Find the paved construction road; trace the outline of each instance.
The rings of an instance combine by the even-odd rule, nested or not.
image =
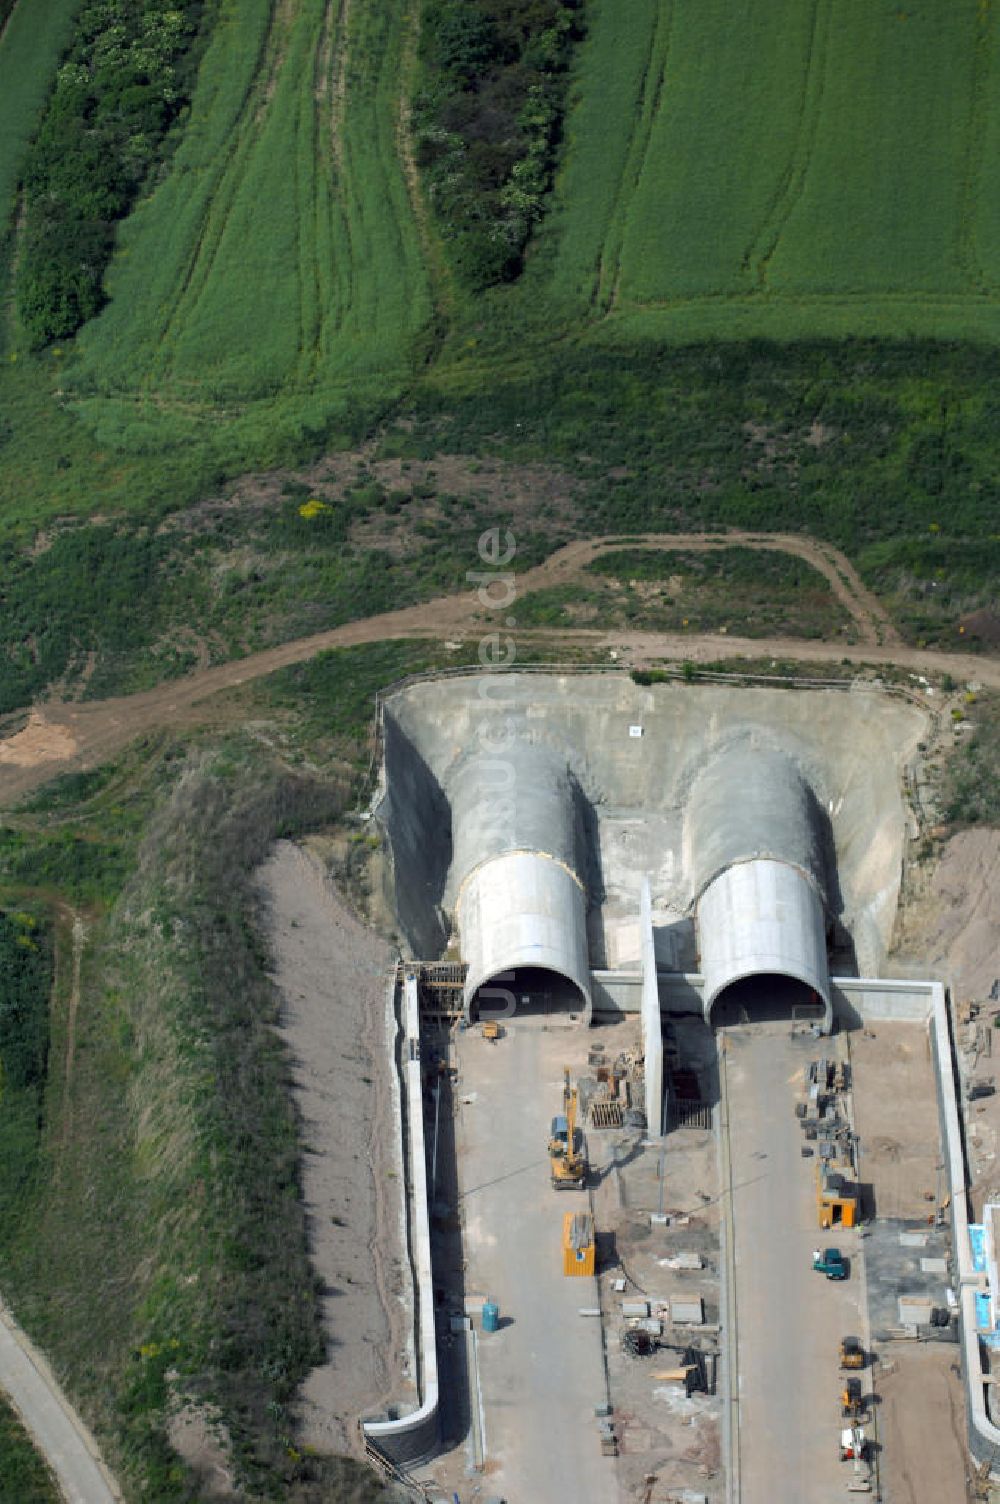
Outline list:
[[[28,1429],[36,1445],[54,1474],[65,1498],[71,1504],[113,1504],[122,1497],[98,1457],[96,1445],[79,1418],[70,1407],[47,1364],[5,1308],[0,1303],[0,1382]]]
[[[606,1400],[600,1320],[579,1315],[580,1308],[598,1305],[596,1280],[563,1275],[561,1247],[563,1213],[588,1209],[587,1193],[551,1189],[546,1148],[552,1115],[560,1108],[563,1063],[572,1064],[574,1077],[585,1058],[587,1035],[579,1025],[538,1017],[514,1023],[501,1043],[492,1046],[471,1029],[460,1041],[458,1060],[460,1071],[459,1168],[463,1212],[467,1291],[496,1298],[504,1324],[499,1332],[480,1336],[478,1346],[484,1410],[488,1481],[481,1493],[504,1498],[511,1504],[616,1504],[615,1461],[601,1456],[595,1408]]]
[[[724,1072],[728,1097],[736,1263],[736,1320],[738,1336],[738,1428],[740,1504],[824,1504],[845,1494],[850,1465],[839,1462],[839,1340],[847,1333],[863,1336],[856,1233],[821,1234],[816,1223],[813,1161],[801,1159],[802,1134],[793,1113],[803,1065],[818,1052],[811,1034],[791,1038],[788,1023],[729,1028],[719,1037],[726,1056]],[[811,1269],[812,1249],[835,1241],[852,1261],[851,1279],[845,1283],[831,1283]]]

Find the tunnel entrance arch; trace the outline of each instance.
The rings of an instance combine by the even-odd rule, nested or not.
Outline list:
[[[822,810],[801,768],[785,749],[763,743],[759,732],[748,732],[720,752],[695,779],[684,830],[695,874],[695,908],[705,1020],[809,1017],[828,1033],[833,1024],[826,938],[827,852]]]
[[[826,1024],[827,1004],[812,985],[800,978],[777,972],[762,972],[735,979],[722,988],[708,1005],[707,1016],[711,1026],[717,1028],[759,1022],[810,1022],[822,1027]]]
[[[706,1019],[716,1025],[722,1020],[740,1022],[803,1018],[817,1023],[826,1033],[833,1027],[822,899],[808,875],[787,863],[763,858],[734,864],[714,879],[700,896],[697,909]]]
[[[509,968],[483,980],[470,996],[467,1013],[470,1024],[493,1018],[501,1022],[518,1018],[551,1014],[570,1015],[589,1015],[590,999],[577,980],[552,968],[532,965],[523,965]]]

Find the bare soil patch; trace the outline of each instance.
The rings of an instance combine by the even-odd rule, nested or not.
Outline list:
[[[923,1023],[879,1021],[872,1028],[850,1034],[855,1119],[861,1142],[861,1180],[873,1186],[876,1213],[879,1218],[925,1219],[934,1209],[939,1153],[937,1133],[928,1131],[929,1122],[936,1129],[936,1095],[927,1028]]]
[[[293,1093],[301,1119],[303,1189],[312,1262],[318,1278],[328,1346],[326,1362],[306,1377],[297,1411],[304,1443],[324,1453],[358,1451],[358,1417],[398,1395],[405,1330],[403,1253],[398,1226],[399,1185],[394,1178],[393,1119],[389,1086],[390,1043],[385,1036],[386,971],[395,959],[386,943],[369,931],[345,908],[316,853],[283,840],[258,872],[258,888],[264,902],[275,980],[283,1001],[280,1030],[291,1060]]]
[[[958,1504],[968,1497],[964,1403],[958,1370],[959,1349],[951,1345],[920,1344],[907,1347],[894,1343],[888,1374],[876,1375],[878,1438],[881,1445],[881,1482],[885,1504],[927,1504],[934,1500]]]
[[[27,725],[23,729],[7,739],[0,741],[0,764],[18,768],[26,768],[51,761],[61,761],[71,757],[77,748],[77,741],[67,726],[50,723],[43,710],[35,708],[30,713]]]
[[[960,832],[946,842],[937,861],[915,876],[912,890],[900,915],[895,952],[898,960],[921,964],[935,971],[952,984],[956,1003],[986,999],[1000,969],[995,938],[1000,931],[1000,829],[978,828]]]
[[[170,1443],[196,1474],[201,1495],[206,1500],[233,1499],[238,1497],[232,1470],[230,1441],[221,1426],[218,1417],[209,1406],[189,1404],[172,1415],[167,1429]]]

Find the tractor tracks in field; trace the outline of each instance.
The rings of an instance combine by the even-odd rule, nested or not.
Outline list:
[[[436,326],[433,349],[439,347],[454,304],[454,289],[450,272],[440,239],[435,230],[424,192],[415,152],[412,113],[412,92],[417,70],[417,57],[419,44],[421,0],[405,0],[405,27],[400,73],[401,79],[396,122],[396,148],[427,271],[429,290]]]
[[[637,123],[629,140],[622,172],[614,197],[606,235],[601,248],[592,298],[592,307],[606,318],[616,310],[620,295],[621,269],[629,201],[636,191],[645,167],[664,88],[674,16],[674,6],[672,1],[657,8],[651,35],[649,53],[637,92],[640,109]]]
[[[169,362],[168,350],[175,337],[194,316],[214,266],[244,174],[244,163],[255,144],[273,94],[284,55],[287,32],[295,11],[289,0],[274,0],[262,35],[256,61],[236,114],[234,126],[212,169],[210,181],[204,191],[197,226],[158,339],[158,355],[162,365]]]
[[[975,40],[969,96],[969,108],[959,186],[956,243],[957,260],[968,281],[969,291],[988,296],[996,292],[995,282],[988,279],[980,256],[976,226],[985,158],[985,143],[988,139],[989,81],[993,72],[996,45],[994,13],[988,4],[980,4],[975,19]]]
[[[0,807],[10,806],[59,773],[96,767],[114,757],[133,739],[163,727],[239,721],[244,713],[238,704],[204,705],[214,697],[330,650],[396,640],[445,641],[483,635],[497,625],[487,619],[476,592],[472,589],[359,620],[211,667],[126,698],[84,702],[50,702],[33,707],[26,727],[0,743]],[[614,654],[619,667],[643,666],[660,661],[715,663],[721,658],[775,658],[818,664],[856,663],[870,672],[884,666],[917,673],[947,675],[963,683],[971,678],[1000,690],[1000,658],[921,649],[902,644],[881,605],[862,583],[847,558],[832,546],[800,535],[735,532],[713,534],[652,534],[577,540],[556,551],[547,561],[516,576],[518,596],[580,579],[590,560],[615,549],[706,550],[736,546],[789,553],[804,560],[824,576],[855,622],[859,640],[852,649],[843,643],[788,637],[743,638],[733,634],[643,631],[624,628],[538,628],[519,634],[525,645],[545,649],[556,662],[561,653]]]
[[[753,275],[758,290],[765,288],[769,265],[776,251],[783,232],[805,189],[821,116],[828,54],[828,40],[831,23],[831,0],[813,0],[806,66],[794,146],[759,229],[743,255],[743,269]]]
[[[352,0],[328,0],[324,21],[324,33],[320,51],[320,64],[317,82],[317,101],[329,100],[329,141],[333,165],[338,181],[343,175],[343,121],[347,89],[348,40]]]

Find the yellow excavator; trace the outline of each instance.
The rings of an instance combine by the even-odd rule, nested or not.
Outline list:
[[[587,1169],[586,1157],[577,1146],[576,1118],[577,1114],[577,1089],[571,1085],[570,1071],[568,1067],[564,1068],[563,1114],[553,1117],[548,1147],[551,1184],[556,1189],[582,1188],[585,1182]]]

